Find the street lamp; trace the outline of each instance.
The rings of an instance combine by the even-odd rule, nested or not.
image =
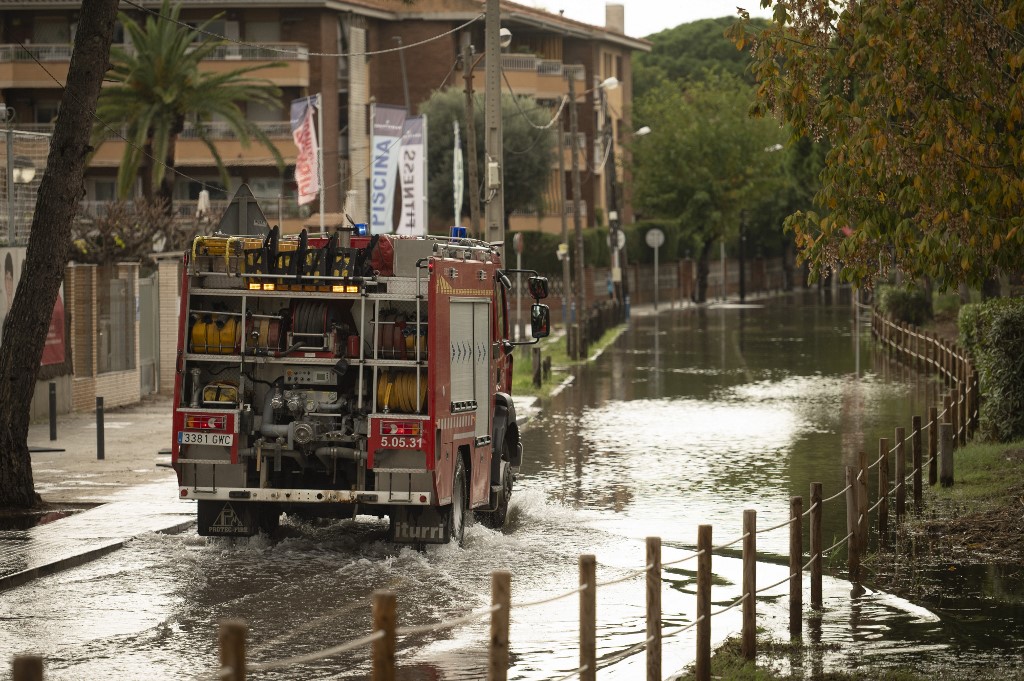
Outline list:
[[[7,243],[8,247],[15,246],[14,201],[14,165],[13,142],[13,124],[16,113],[13,107],[9,107],[4,103],[0,103],[0,123],[5,123],[6,145],[6,168],[8,232]]]
[[[570,122],[572,173],[574,200],[574,231],[577,255],[575,263],[576,276],[575,301],[575,335],[574,354],[577,359],[583,358],[587,345],[583,339],[583,326],[581,321],[583,317],[585,303],[584,286],[584,263],[583,252],[584,248],[580,199],[582,191],[578,159],[579,146],[578,135],[578,119],[576,101],[575,78],[570,74],[569,79]],[[602,94],[602,106],[604,106],[604,90],[612,90],[619,86],[619,80],[613,76],[606,79],[595,87],[583,92],[584,96],[596,90],[600,90]]]

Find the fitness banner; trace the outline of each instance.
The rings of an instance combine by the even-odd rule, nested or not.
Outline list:
[[[292,136],[298,150],[295,169],[295,178],[298,190],[298,205],[303,205],[315,200],[319,191],[319,152],[316,132],[313,120],[313,112],[319,102],[319,95],[292,100],[290,117]]]
[[[372,137],[372,168],[370,194],[370,226],[372,234],[388,234],[394,232],[393,209],[400,148],[406,114],[406,109],[402,107],[379,105],[373,105],[372,118],[373,122]]]
[[[399,168],[399,174],[401,182],[401,213],[396,233],[417,236],[426,234],[426,210],[427,206],[426,181],[426,115],[406,119],[403,131]]]
[[[453,156],[453,176],[454,226],[461,226],[463,201],[464,199],[464,161],[460,138],[460,128],[457,120],[453,120],[454,145]]]

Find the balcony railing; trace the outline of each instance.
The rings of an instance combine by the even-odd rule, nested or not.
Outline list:
[[[308,49],[304,43],[280,42],[254,46],[231,44],[221,46],[211,52],[207,59],[217,61],[309,61]],[[35,44],[26,46],[5,44],[0,46],[0,62],[69,62],[73,48],[70,44]],[[121,44],[117,46],[130,53],[134,48],[129,44]]]
[[[253,126],[261,130],[271,139],[292,139],[290,121],[262,121],[260,122],[250,122]],[[213,140],[237,140],[238,136],[227,123],[219,122],[203,123],[201,127],[205,132],[206,138]],[[200,127],[193,123],[186,123],[184,129],[179,136],[179,140],[201,140]],[[45,132],[53,132],[53,124],[33,124],[19,127]],[[116,132],[108,131],[104,139],[116,140],[127,136],[127,128],[123,127]]]
[[[543,76],[562,76],[567,79],[571,77],[575,80],[584,81],[585,70],[582,65],[566,65],[559,61],[541,59],[534,55],[514,54],[502,54],[502,69],[509,71],[524,71],[533,72]]]

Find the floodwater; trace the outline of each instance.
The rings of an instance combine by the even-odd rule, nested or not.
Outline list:
[[[489,604],[491,570],[510,570],[513,584],[510,679],[556,679],[577,668],[578,605],[575,590],[580,553],[595,554],[598,566],[598,653],[601,679],[642,679],[644,629],[644,541],[649,535],[662,538],[664,570],[665,677],[693,661],[696,565],[692,557],[699,524],[713,526],[714,555],[712,639],[717,642],[740,630],[740,608],[725,609],[740,596],[742,511],[753,508],[762,531],[787,521],[791,495],[807,496],[810,482],[822,482],[826,498],[844,488],[844,468],[860,450],[877,453],[878,441],[933,405],[938,387],[878,355],[846,303],[809,292],[742,306],[664,311],[660,316],[634,317],[630,329],[546,405],[524,434],[525,463],[512,500],[509,525],[502,533],[471,524],[465,547],[396,548],[382,541],[386,526],[377,522],[285,523],[283,538],[207,539],[191,535],[146,535],[104,559],[0,593],[0,657],[29,652],[44,655],[48,680],[217,678],[217,622],[228,617],[247,621],[249,665],[266,664],[343,645],[371,630],[370,596],[378,588],[397,592],[399,627],[445,622],[481,611]],[[786,663],[809,676],[818,670],[854,668],[868,660],[936,670],[955,659],[961,670],[1017,660],[1024,635],[1020,609],[993,606],[992,589],[1021,594],[1019,574],[989,571],[973,581],[962,570],[936,588],[928,603],[918,604],[881,592],[854,593],[843,579],[825,578],[825,609],[804,623],[804,640],[825,643]],[[398,664],[403,679],[477,679],[486,675],[487,616],[444,629],[400,637]],[[253,679],[360,679],[369,676],[367,647],[250,674]],[[758,533],[757,585],[762,590],[787,577],[788,527]],[[788,639],[788,583],[758,594],[759,625],[779,638]],[[824,543],[828,547],[846,534],[843,497],[825,504]],[[846,560],[840,548],[825,564],[840,572]]]

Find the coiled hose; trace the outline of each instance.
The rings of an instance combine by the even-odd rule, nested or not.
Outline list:
[[[387,370],[381,372],[378,381],[377,399],[378,409],[386,409],[397,412],[412,413],[421,412],[424,408],[427,389],[426,376],[421,376],[419,383],[419,393],[417,401],[416,388],[416,371],[393,371]]]

